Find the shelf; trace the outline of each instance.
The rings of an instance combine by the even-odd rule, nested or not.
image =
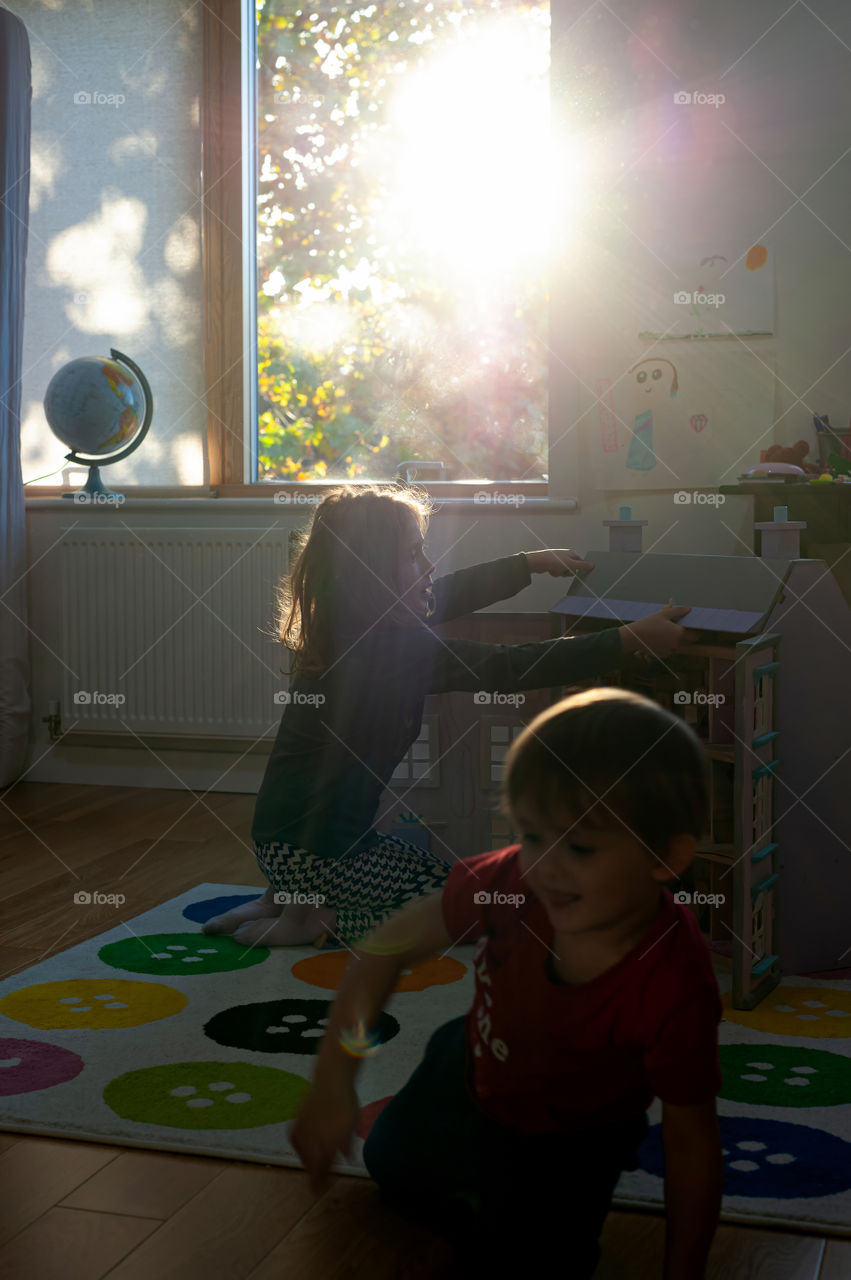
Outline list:
[[[712,744],[703,742],[703,746],[704,750],[710,759],[715,760],[722,761],[733,764],[736,758],[735,751],[735,744],[730,745],[726,744]]]

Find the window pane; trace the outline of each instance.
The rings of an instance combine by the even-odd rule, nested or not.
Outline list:
[[[549,238],[549,4],[499,0],[388,0],[380,5],[316,4],[297,11],[283,0],[260,0],[257,5],[258,96],[258,479],[393,478],[401,461],[440,460],[449,480],[542,480],[547,466],[547,249]]]

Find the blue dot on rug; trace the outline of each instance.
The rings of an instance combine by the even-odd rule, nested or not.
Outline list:
[[[724,1195],[729,1196],[781,1199],[802,1199],[839,1194],[851,1188],[851,1145],[843,1139],[822,1129],[754,1116],[720,1116],[719,1121],[724,1161]],[[639,1151],[640,1167],[646,1172],[662,1177],[664,1173],[661,1125],[653,1125]]]
[[[206,923],[209,919],[262,897],[262,891],[258,891],[248,895],[231,895],[205,899],[188,905],[181,913],[185,918],[196,923]]]

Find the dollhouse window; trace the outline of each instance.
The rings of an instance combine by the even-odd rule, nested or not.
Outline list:
[[[403,757],[392,774],[391,783],[406,783],[417,786],[440,787],[440,782],[437,719],[436,713],[423,716],[420,732]]]
[[[510,744],[525,728],[525,724],[483,719],[480,740],[480,785],[484,788],[494,788],[500,785],[504,776],[504,763]]]

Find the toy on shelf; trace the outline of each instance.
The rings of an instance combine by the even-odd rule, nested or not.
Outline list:
[[[851,429],[844,431],[832,427],[827,414],[813,416],[813,422],[817,435],[820,459],[823,466],[828,467],[832,466],[832,455],[836,454],[845,461],[851,461]]]
[[[764,453],[763,462],[772,462],[787,463],[800,467],[804,472],[817,474],[822,470],[820,466],[806,460],[809,450],[809,444],[804,440],[800,440],[791,446],[784,446],[776,444],[769,447]]]
[[[783,483],[797,481],[803,482],[806,478],[806,473],[798,465],[782,462],[762,462],[742,473],[739,477],[739,481],[766,480]]]

